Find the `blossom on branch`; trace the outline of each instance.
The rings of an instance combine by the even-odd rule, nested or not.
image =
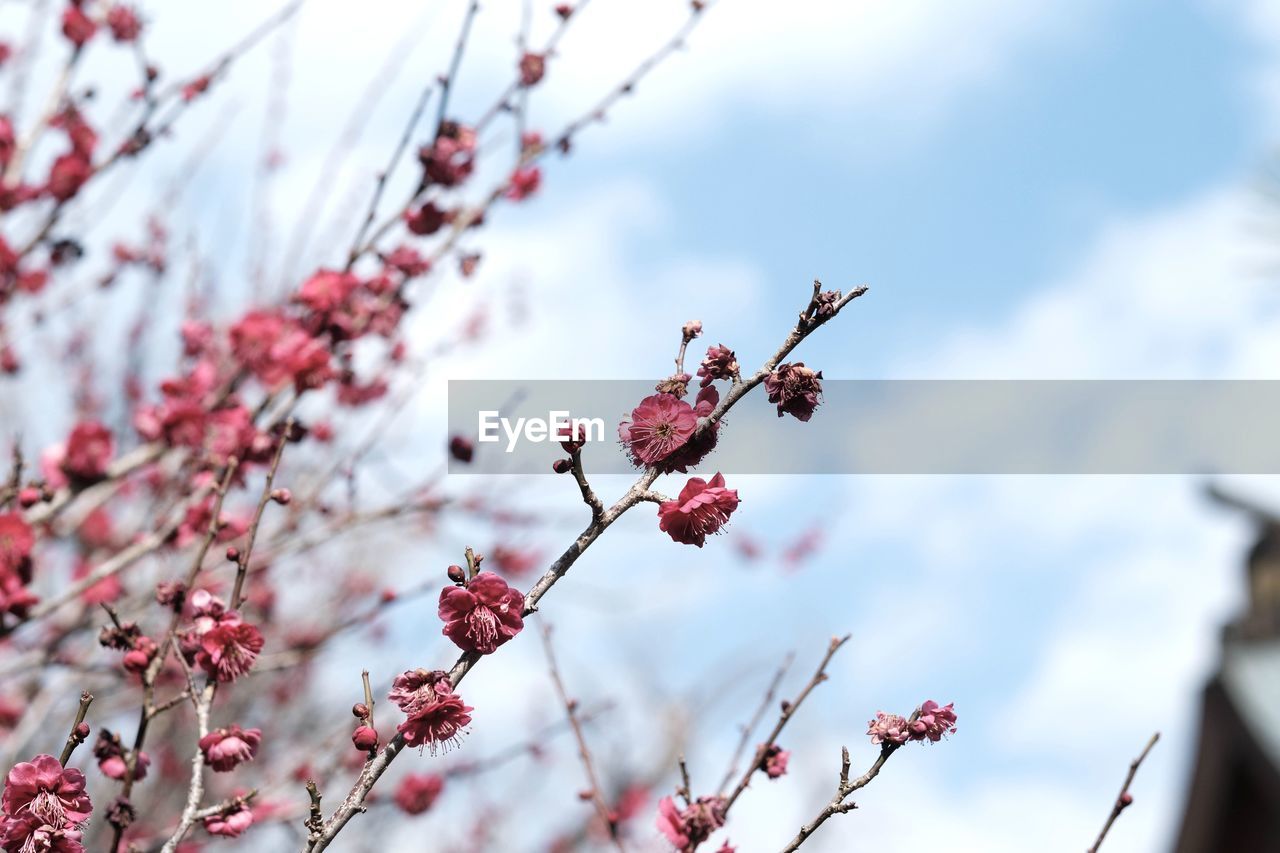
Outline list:
[[[442,792],[444,784],[444,778],[437,774],[411,773],[402,778],[394,793],[394,800],[397,806],[407,814],[417,815],[428,811]]]
[[[86,792],[84,774],[76,768],[64,768],[56,757],[42,753],[28,762],[18,763],[8,772],[0,805],[3,811],[4,823],[0,830],[5,851],[43,850],[77,853],[81,850],[79,829],[92,813],[92,804]]]
[[[216,772],[226,772],[245,762],[251,761],[256,756],[261,737],[261,730],[257,728],[243,729],[237,724],[209,732],[201,738],[198,743],[206,764]]]
[[[406,720],[396,726],[409,746],[428,747],[433,755],[441,748],[445,749],[458,743],[466,727],[470,724],[472,707],[466,705],[454,691],[446,672],[419,669],[405,672],[395,678],[388,698],[406,714]]]
[[[821,383],[822,373],[808,368],[801,362],[781,364],[764,379],[769,403],[776,403],[778,418],[788,413],[803,422],[809,421],[821,400],[822,387]]]
[[[688,853],[693,850],[724,824],[725,801],[723,797],[715,796],[701,797],[681,811],[670,796],[660,799],[658,808],[657,827],[677,851]]]
[[[704,545],[706,536],[719,532],[740,503],[737,490],[726,489],[723,474],[717,473],[709,482],[697,477],[689,479],[677,499],[661,502],[658,509],[660,529],[667,533],[675,541],[700,547]]]
[[[453,586],[442,589],[437,613],[445,624],[442,632],[462,650],[482,654],[490,654],[522,630],[524,599],[520,592],[512,588],[498,575],[492,572],[482,571],[462,586]]]

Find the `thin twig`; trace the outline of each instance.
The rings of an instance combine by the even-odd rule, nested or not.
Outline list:
[[[550,676],[558,696],[565,709],[567,718],[578,746],[579,755],[588,781],[590,797],[602,822],[615,846],[620,850],[624,849],[621,841],[617,834],[617,824],[611,815],[611,811],[602,791],[588,744],[577,714],[577,702],[568,695],[556,661],[551,640],[551,627],[544,624],[541,634],[542,642]]]
[[[1131,804],[1133,799],[1129,792],[1129,788],[1133,781],[1139,768],[1160,737],[1159,732],[1155,732],[1151,737],[1142,751],[1131,763],[1123,784],[1111,811],[1094,844],[1089,848],[1088,853],[1097,853],[1110,829],[1123,810]]]
[[[74,751],[87,738],[87,732],[81,733],[80,728],[84,721],[89,707],[94,700],[94,696],[87,691],[81,693],[78,710],[74,721],[72,725],[60,757],[60,762],[64,767],[70,759]]]
[[[726,814],[748,786],[753,775],[758,770],[769,748],[775,744],[782,731],[811,692],[816,687],[827,679],[826,668],[837,651],[849,641],[850,634],[843,637],[832,637],[826,652],[814,674],[792,701],[783,703],[781,714],[765,741],[758,746],[751,764],[746,770],[731,794],[727,798],[723,807]]]
[[[774,699],[781,682],[794,660],[794,653],[788,653],[782,664],[774,674],[757,709],[748,722],[742,728],[741,736],[717,791],[722,795],[727,789],[750,740],[751,733],[757,728]]]

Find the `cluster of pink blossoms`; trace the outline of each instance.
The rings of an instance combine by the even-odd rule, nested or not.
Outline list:
[[[418,669],[405,672],[395,678],[388,697],[407,717],[397,728],[409,746],[426,747],[433,753],[456,744],[471,721],[472,707],[464,704],[462,700],[454,691],[447,672]]]
[[[734,351],[722,344],[709,346],[697,370],[699,389],[692,404],[685,400],[693,377],[686,373],[677,373],[657,384],[656,393],[643,399],[619,426],[619,440],[635,466],[656,469],[659,473],[688,472],[716,448],[721,419],[710,420],[721,398],[714,382],[742,383],[741,370]],[[724,477],[718,473],[709,482],[697,477],[689,479],[676,499],[659,502],[659,528],[677,542],[703,547],[707,535],[720,532],[740,503],[737,491],[726,488]],[[763,378],[769,401],[777,406],[778,415],[790,414],[802,421],[809,421],[821,400],[821,374],[799,362],[780,364]],[[839,301],[839,291],[825,291],[816,297],[818,316]],[[702,324],[693,320],[683,327],[682,350],[702,333]],[[558,461],[556,471],[569,471],[568,465]]]
[[[943,707],[931,699],[923,703],[911,719],[881,711],[868,724],[868,734],[873,744],[900,745],[910,741],[923,741],[938,742],[946,735],[953,734],[956,730],[957,717],[952,702]]]
[[[230,682],[247,673],[253,666],[264,645],[263,635],[257,627],[244,621],[237,611],[227,609],[222,601],[205,590],[197,590],[190,598],[193,622],[191,628],[180,636],[181,651],[189,661],[197,665],[218,682]]]
[[[0,827],[0,843],[5,851],[48,851],[52,853],[82,853],[81,828],[92,812],[92,804],[85,790],[85,778],[82,772],[73,768],[64,768],[54,755],[37,755],[29,762],[17,763],[7,774],[0,808],[3,812],[3,823]]]

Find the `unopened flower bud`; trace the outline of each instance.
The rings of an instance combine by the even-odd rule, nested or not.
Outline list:
[[[572,460],[563,458],[562,459],[558,459],[553,462],[552,469],[555,473],[560,474],[568,473],[572,468]]]
[[[90,732],[90,726],[84,722],[80,722],[75,729],[75,736],[77,740],[82,741],[86,740],[89,736]]]
[[[365,725],[361,725],[354,730],[352,737],[352,741],[356,748],[362,751],[369,752],[378,748],[379,738],[376,730],[369,726]]]
[[[702,321],[694,320],[685,323],[682,329],[682,333],[685,341],[690,341],[699,336],[702,332]]]
[[[1119,799],[1119,805],[1121,809],[1125,808],[1132,804],[1134,799],[1132,795],[1126,791]]]
[[[272,491],[270,496],[272,500],[281,505],[288,505],[292,499],[292,495],[290,490],[286,488],[280,488]]]
[[[18,502],[21,507],[28,508],[40,502],[43,498],[41,491],[33,487],[25,487],[18,492]]]
[[[591,790],[580,790],[577,795],[580,800],[585,802],[592,800],[593,796],[594,796]]]
[[[352,706],[352,715],[358,719],[364,719],[368,717],[369,713],[369,709],[367,705],[359,701]]]
[[[450,439],[449,450],[451,456],[459,462],[468,463],[472,461],[474,454],[474,444],[467,438],[460,435],[455,435]]]
[[[226,549],[226,559],[231,562],[238,562],[240,555],[238,548],[231,546]]]
[[[460,566],[455,564],[448,567],[447,572],[448,578],[453,582],[459,584],[463,583],[466,578],[464,569]]]

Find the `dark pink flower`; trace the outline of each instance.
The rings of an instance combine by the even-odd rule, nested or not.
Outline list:
[[[204,818],[203,825],[206,831],[211,835],[233,838],[238,837],[254,823],[254,817],[252,811],[242,803],[238,803],[232,807],[221,812]]]
[[[534,194],[540,186],[541,180],[541,170],[535,166],[528,166],[518,169],[511,175],[505,195],[508,200],[519,201],[526,199]]]
[[[709,482],[696,477],[689,480],[676,499],[662,502],[658,509],[660,529],[668,533],[675,542],[704,546],[706,536],[718,532],[728,520],[739,504],[738,491],[725,488],[725,479],[718,472]]]
[[[82,853],[85,849],[81,842],[82,834],[77,824],[71,823],[55,825],[43,820],[31,811],[14,817],[6,818],[0,831],[0,843],[5,851],[20,851],[26,853]]]
[[[940,706],[932,700],[927,700],[917,711],[917,718],[909,726],[911,740],[928,740],[932,742],[938,742],[946,735],[955,733],[957,717],[954,711],[954,703],[949,703],[945,706]]]
[[[64,202],[75,196],[92,175],[92,167],[86,155],[80,152],[74,151],[57,157],[52,165],[46,187],[47,192],[58,201]]]
[[[134,10],[125,4],[114,4],[107,13],[106,22],[115,41],[123,43],[134,41],[141,32],[141,24]]]
[[[680,811],[671,797],[664,797],[659,802],[656,827],[680,853],[690,853],[724,824],[724,798],[717,797],[700,797],[691,805]]]
[[[76,48],[80,48],[89,41],[96,32],[97,26],[77,5],[71,5],[64,12],[62,18],[62,31],[64,35]]]
[[[405,672],[395,678],[389,697],[406,715],[406,719],[396,729],[404,735],[406,744],[410,746],[426,746],[434,753],[441,748],[446,748],[457,743],[466,726],[470,724],[472,707],[465,705],[453,689],[446,672],[419,669]]]
[[[411,773],[402,778],[394,793],[394,800],[397,806],[409,815],[417,815],[428,811],[442,792],[444,783],[444,778],[437,774]]]
[[[437,613],[445,624],[442,632],[464,651],[490,654],[521,631],[523,627],[522,613],[524,604],[523,594],[510,587],[498,574],[482,570],[464,586],[450,586],[441,591]]]
[[[405,211],[404,220],[409,231],[420,236],[425,236],[435,233],[448,221],[448,215],[432,202],[427,202],[416,209]]]
[[[654,466],[663,472],[684,471],[700,462],[716,445],[719,422],[694,439],[699,419],[710,415],[719,401],[719,394],[713,386],[700,390],[693,407],[669,393],[658,393],[645,398],[632,412],[629,420],[621,422],[618,435],[636,467]]]
[[[108,466],[114,454],[114,440],[110,431],[98,421],[83,421],[74,427],[66,443],[61,465],[62,471],[70,477],[83,481],[94,481],[99,480],[106,475]]]
[[[904,744],[909,736],[906,719],[900,715],[887,713],[880,711],[873,720],[868,723],[868,733],[873,744]]]
[[[314,311],[321,313],[335,311],[346,302],[359,285],[359,281],[355,276],[348,273],[322,269],[306,280],[299,288],[294,299]]]
[[[822,388],[821,383],[822,374],[808,368],[801,362],[781,364],[764,380],[769,402],[776,404],[778,417],[789,414],[804,422],[809,421],[814,411],[821,401]]]
[[[243,675],[251,669],[264,644],[263,634],[256,626],[243,622],[236,611],[227,611],[214,627],[199,636],[199,646],[196,652],[196,661],[206,672],[220,682],[230,682]]]
[[[100,771],[109,778],[117,780],[123,780],[127,773],[127,762],[123,755],[115,754],[100,759],[98,767]],[[146,777],[151,761],[149,756],[144,752],[139,752],[134,772],[134,780],[141,780]]]
[[[619,428],[619,435],[633,461],[638,467],[655,465],[670,457],[684,445],[693,434],[697,425],[697,416],[689,404],[669,394],[658,393],[645,398],[632,412],[629,421],[624,421]]]
[[[720,344],[708,348],[707,352],[700,365],[697,374],[701,379],[701,386],[705,387],[717,380],[729,380],[739,376],[740,368],[734,351]]]
[[[17,763],[8,773],[0,806],[5,814],[13,817],[29,811],[42,822],[59,828],[66,823],[78,824],[88,819],[92,810],[92,804],[85,790],[85,776],[79,769],[64,768],[56,757],[42,753],[28,762]]]
[[[546,55],[530,52],[526,52],[519,61],[519,73],[521,86],[530,87],[541,81],[545,74],[546,62]]]
[[[244,730],[238,725],[234,724],[230,726],[212,731],[200,739],[198,744],[204,756],[204,763],[209,766],[216,772],[228,772],[243,762],[251,761],[256,755],[261,738],[261,730],[256,728]]]
[[[760,767],[770,779],[777,779],[786,773],[790,752],[782,749],[777,744],[772,744],[766,749],[761,761]]]

